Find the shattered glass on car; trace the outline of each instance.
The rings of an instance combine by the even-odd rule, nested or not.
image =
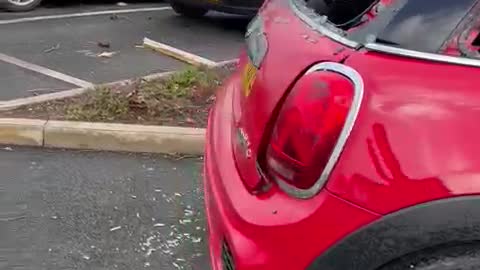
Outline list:
[[[378,1],[370,0],[351,1],[341,0],[304,0],[291,0],[293,7],[308,17],[319,26],[341,37],[342,41],[348,41],[347,45],[351,47],[360,47],[364,44],[371,43],[377,43],[417,51],[431,53],[438,53],[453,36],[456,30],[469,15],[477,4],[479,0],[424,0],[420,1],[412,0]],[[363,8],[355,14],[342,13],[346,18],[340,20],[338,14],[331,14],[332,10],[339,12],[335,5],[340,5],[341,2],[344,8],[348,2],[352,6],[359,5]],[[372,18],[365,15],[366,13],[371,11],[376,15]],[[339,41],[340,37],[332,38]]]

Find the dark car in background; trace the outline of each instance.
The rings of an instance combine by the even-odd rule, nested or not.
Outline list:
[[[42,1],[43,0],[0,0],[0,8],[3,8],[9,11],[14,11],[18,12],[27,11],[31,10],[38,6]]]
[[[255,15],[258,10],[263,3],[263,0],[170,0],[170,4],[175,12],[181,15],[189,17],[200,17],[206,14],[210,10],[220,11],[227,13],[243,15]]]

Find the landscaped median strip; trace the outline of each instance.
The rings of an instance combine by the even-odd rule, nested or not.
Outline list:
[[[35,104],[50,101],[78,96],[92,90],[94,87],[87,87],[83,88],[78,88],[52,93],[29,97],[14,99],[6,101],[0,101],[0,111],[5,111],[14,109],[23,106]],[[164,78],[167,78],[175,73],[173,70],[168,72],[164,72],[152,74],[139,78],[146,81]],[[97,87],[107,86],[116,86],[132,84],[135,81],[139,79],[137,78],[135,79],[128,79],[97,85]],[[226,61],[218,62],[213,68],[219,68],[238,65],[238,59],[232,59]]]
[[[138,125],[124,124],[97,123],[24,119],[0,118],[0,144],[6,144],[62,148],[102,150],[111,151],[142,152],[169,154],[180,154],[199,155],[203,153],[205,134],[205,129],[195,128]]]
[[[218,63],[209,68],[202,66],[200,68],[188,67],[180,71],[154,74],[139,78],[109,83],[90,88],[79,88],[55,93],[0,102],[0,144],[96,150],[174,154],[202,155],[205,142],[205,128],[209,109],[215,99],[215,92],[224,80],[236,67],[238,60],[230,60]]]

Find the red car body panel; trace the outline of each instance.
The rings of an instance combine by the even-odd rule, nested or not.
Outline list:
[[[478,157],[480,150],[479,138],[480,130],[478,123],[480,96],[475,86],[480,80],[477,68],[448,64],[434,64],[430,62],[383,55],[375,53],[359,53],[349,57],[345,63],[354,68],[361,74],[365,84],[365,97],[356,123],[341,157],[328,184],[328,189],[344,198],[378,213],[385,214],[415,204],[448,197],[480,193],[480,165]]]
[[[248,60],[245,53],[241,56],[239,68],[218,92],[216,103],[210,114],[208,127],[204,169],[205,197],[209,231],[209,244],[213,270],[222,270],[222,244],[228,243],[237,270],[306,269],[316,258],[347,236],[379,220],[385,215],[417,204],[446,198],[480,193],[480,163],[477,156],[480,152],[478,116],[480,112],[480,97],[475,86],[480,79],[476,68],[443,63],[437,63],[348,48],[318,33],[303,23],[288,6],[287,0],[274,0],[265,4],[260,11],[268,44],[268,51],[257,74],[251,93],[244,95],[241,77]],[[274,184],[267,192],[254,193],[262,180],[255,164],[263,150],[265,136],[281,101],[301,74],[314,64],[325,61],[340,62],[356,70],[363,78],[365,91],[359,114],[341,155],[324,188],[316,195],[308,199],[299,199],[287,194]],[[239,130],[247,139],[249,154],[236,145]]]
[[[209,243],[213,270],[223,270],[220,256],[222,241],[227,240],[234,257],[236,269],[284,269],[295,270],[305,269],[312,261],[314,257],[351,231],[378,218],[378,215],[354,205],[331,194],[325,190],[311,200],[294,199],[275,187],[263,196],[252,195],[246,188],[238,173],[233,157],[231,137],[228,131],[232,121],[232,95],[241,86],[238,72],[226,83],[227,87],[219,92],[217,99],[217,105],[210,115],[205,158],[205,198],[209,229]],[[313,229],[315,237],[311,237]]]

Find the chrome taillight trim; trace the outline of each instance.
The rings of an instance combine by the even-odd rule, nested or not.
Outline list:
[[[334,72],[342,75],[351,81],[354,87],[354,94],[352,102],[352,106],[348,114],[343,128],[327,163],[319,178],[311,188],[307,189],[300,189],[294,186],[290,185],[286,182],[280,179],[276,180],[277,184],[283,191],[292,196],[297,198],[306,199],[310,198],[317,194],[322,189],[329,178],[341,154],[355,124],[362,102],[364,94],[364,85],[363,80],[358,72],[352,68],[345,65],[333,62],[322,62],[311,67],[305,74],[307,74],[318,71],[325,71]]]
[[[406,57],[418,59],[428,60],[438,62],[449,63],[459,65],[476,67],[480,67],[480,60],[476,59],[468,58],[463,58],[455,56],[443,55],[439,54],[422,52],[405,49],[391,46],[384,45],[376,43],[369,43],[364,46],[367,50]]]

